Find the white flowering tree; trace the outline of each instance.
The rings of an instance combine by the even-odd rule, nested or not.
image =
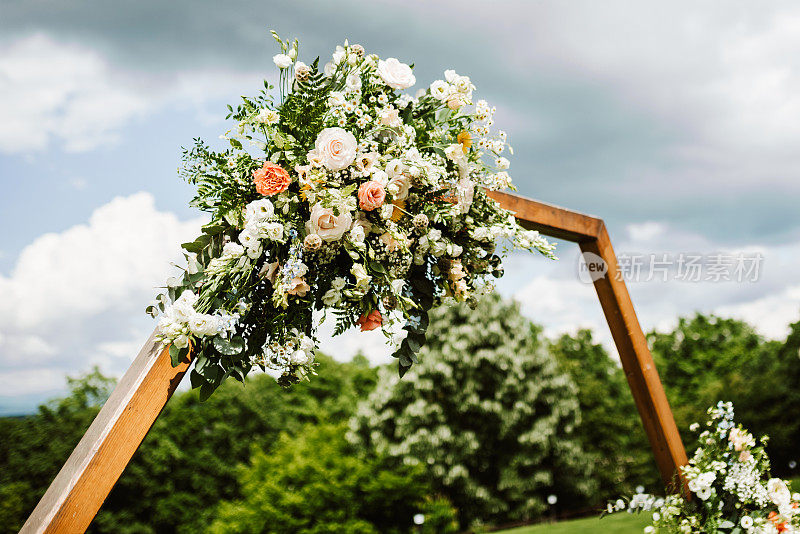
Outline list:
[[[435,487],[458,507],[463,527],[480,521],[497,523],[532,518],[546,511],[548,495],[556,495],[560,503],[571,505],[593,490],[588,460],[572,434],[580,416],[575,386],[567,375],[560,372],[555,359],[543,350],[540,330],[521,315],[517,304],[502,301],[499,297],[486,296],[473,311],[465,305],[432,311],[428,345],[420,353],[420,364],[411,369],[405,379],[399,380],[394,372],[384,369],[375,392],[361,404],[351,423],[350,439],[375,448],[407,464],[425,464]]]

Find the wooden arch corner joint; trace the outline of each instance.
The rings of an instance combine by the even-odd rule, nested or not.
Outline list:
[[[188,369],[189,361],[172,368],[168,350],[160,346],[152,335],[123,377],[22,528],[21,533],[80,533],[85,531]],[[603,221],[598,218],[508,193],[490,192],[491,196],[504,208],[512,211],[523,226],[551,237],[577,243],[583,253],[590,252],[600,257],[607,267],[606,275],[593,282],[619,354],[620,359],[663,480],[667,488],[673,488],[678,469],[687,463],[687,457],[659,377],[625,284],[621,277],[612,245]]]

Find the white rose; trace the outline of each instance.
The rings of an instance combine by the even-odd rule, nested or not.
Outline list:
[[[471,235],[475,240],[482,241],[490,241],[493,236],[492,230],[488,227],[478,227],[472,230]]]
[[[281,69],[287,68],[291,65],[293,61],[291,57],[285,54],[278,54],[273,57],[273,61],[276,66]]]
[[[388,58],[385,60],[379,60],[377,70],[378,74],[385,83],[392,88],[401,90],[406,89],[412,86],[416,83],[416,79],[410,67],[406,64],[402,63],[396,58]]]
[[[347,168],[355,160],[357,145],[356,140],[352,133],[338,127],[333,127],[322,130],[315,141],[315,149],[321,160],[324,166],[331,170],[341,170]]]
[[[323,241],[334,241],[339,240],[350,227],[352,223],[352,215],[348,212],[344,212],[337,216],[331,208],[325,208],[320,204],[315,204],[311,210],[310,219],[306,224],[306,229],[308,233],[315,233],[319,235]]]

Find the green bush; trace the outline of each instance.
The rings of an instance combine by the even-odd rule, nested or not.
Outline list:
[[[445,525],[453,523],[455,512],[440,501],[429,501],[430,487],[424,482],[424,470],[419,466],[390,466],[384,458],[357,451],[345,440],[343,425],[306,426],[295,438],[284,433],[269,453],[254,447],[249,464],[241,469],[238,476],[243,498],[221,503],[209,531],[214,534],[296,533],[301,534],[334,533],[368,534],[409,532],[414,514],[428,511],[434,524]]]

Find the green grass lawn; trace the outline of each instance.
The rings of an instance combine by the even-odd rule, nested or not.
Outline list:
[[[634,514],[620,513],[600,519],[596,517],[553,523],[548,523],[502,531],[497,534],[563,534],[577,532],[588,534],[598,533],[609,534],[642,534],[644,528],[647,524],[651,514],[644,513],[640,515]]]

